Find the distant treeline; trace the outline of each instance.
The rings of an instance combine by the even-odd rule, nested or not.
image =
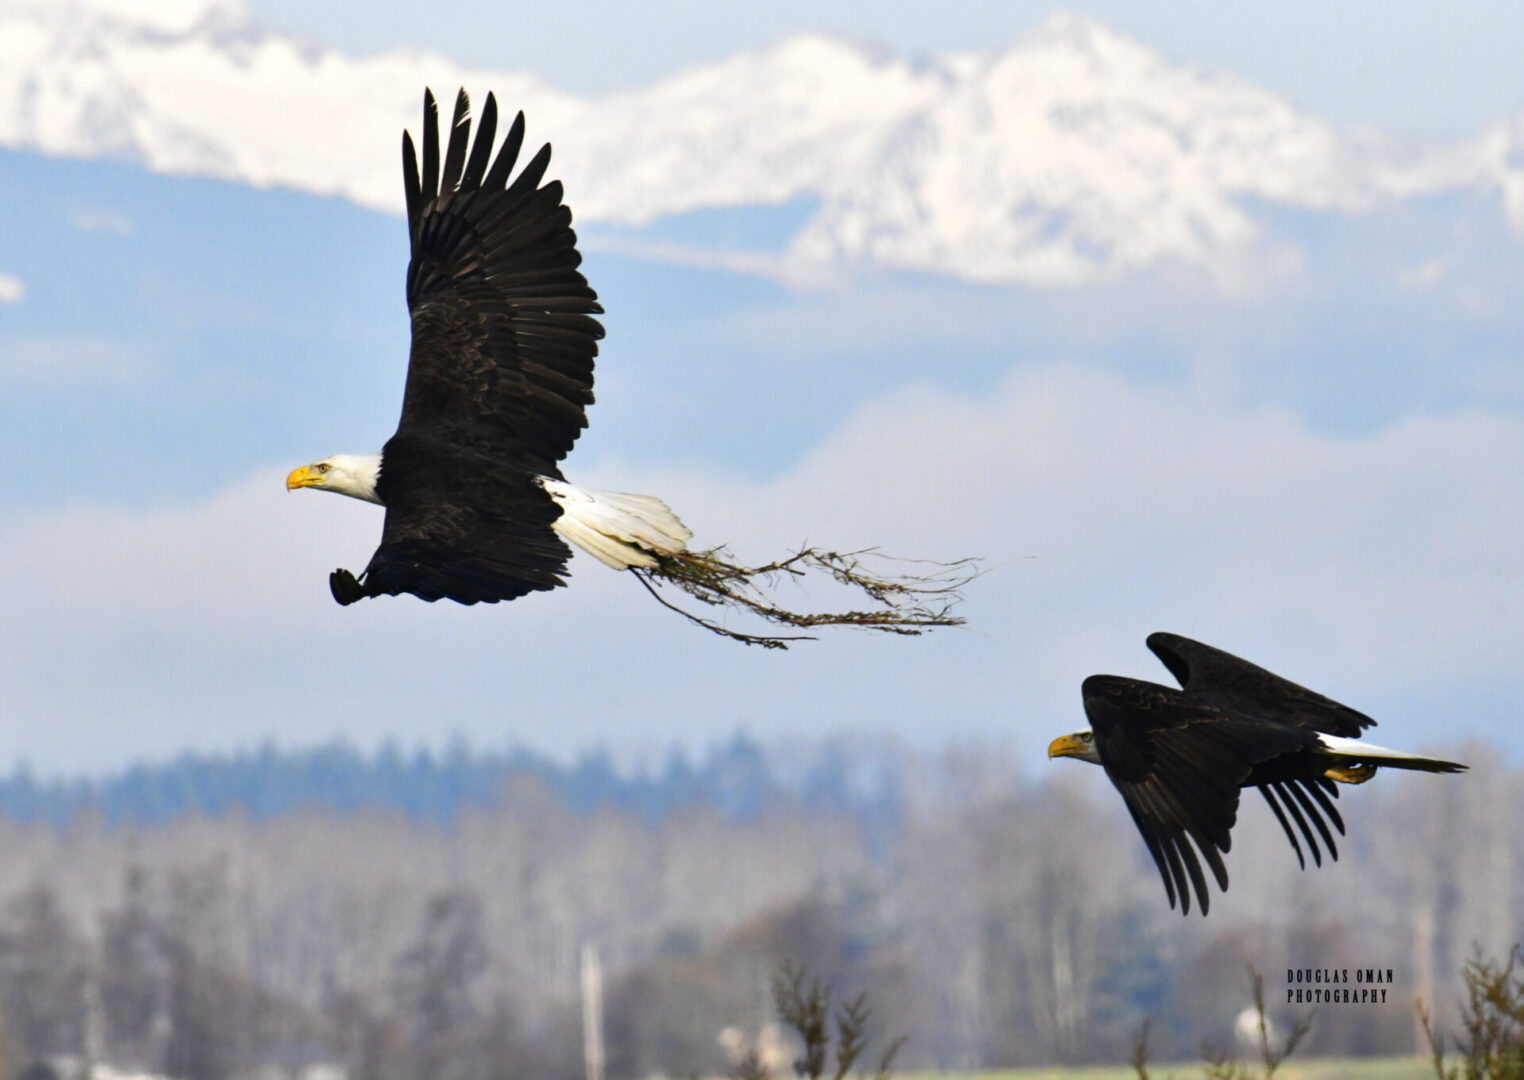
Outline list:
[[[654,825],[673,813],[700,807],[717,809],[734,821],[750,821],[783,799],[816,810],[852,815],[876,832],[891,827],[902,802],[898,772],[891,758],[877,754],[865,769],[863,749],[835,739],[814,746],[804,760],[784,764],[742,732],[696,756],[674,748],[658,768],[619,769],[607,748],[592,749],[568,764],[526,749],[483,750],[459,739],[439,754],[422,748],[407,753],[391,743],[370,754],[342,740],[307,749],[282,749],[272,745],[230,754],[186,753],[167,763],[137,765],[114,775],[87,779],[40,779],[24,764],[0,781],[0,815],[23,823],[63,824],[83,811],[95,811],[112,825],[161,825],[186,817],[244,813],[260,821],[301,810],[395,810],[417,822],[452,823],[465,808],[491,806],[509,785],[531,779],[551,790],[564,807],[583,814],[611,808]]]
[[[1289,971],[1391,971],[1385,1003],[1319,1005],[1305,1054],[1347,1056],[1423,1050],[1411,1002],[1421,997],[1449,1029],[1472,945],[1500,957],[1524,931],[1524,776],[1486,746],[1451,754],[1474,765],[1464,776],[1388,775],[1340,793],[1339,861],[1302,871],[1271,811],[1254,795],[1243,804],[1227,861],[1232,885],[1204,918],[1171,910],[1143,843],[1101,770],[1055,766],[1033,777],[1026,761],[987,745],[924,753],[869,738],[760,746],[744,737],[643,770],[595,753],[568,765],[522,753],[362,754],[349,747],[194,759],[74,786],[12,777],[0,791],[0,1080],[37,1058],[73,1057],[193,1080],[227,1080],[308,1066],[340,1067],[351,1080],[496,1080],[515,1075],[571,1080],[583,1077],[583,986],[600,970],[608,1078],[725,1074],[734,1047],[763,1041],[773,1020],[767,982],[785,961],[806,961],[841,994],[870,990],[881,1031],[905,1034],[904,1069],[974,1069],[1127,1061],[1144,1019],[1157,1060],[1188,1060],[1205,1039],[1232,1046],[1247,1000],[1245,966],[1265,972],[1273,1022],[1285,1030],[1308,1006],[1285,1002]]]

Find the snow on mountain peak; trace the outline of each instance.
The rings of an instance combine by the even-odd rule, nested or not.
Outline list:
[[[205,28],[253,25],[247,9],[239,0],[156,0],[150,5],[138,0],[18,0],[5,7],[26,12],[36,19],[59,25],[91,25],[109,27],[119,32],[145,32],[174,37],[184,36]]]
[[[121,157],[153,168],[344,195],[366,205],[399,212],[397,132],[417,122],[421,87],[493,89],[506,109],[526,109],[530,140],[555,139],[556,166],[580,220],[639,225],[697,208],[779,204],[808,197],[819,207],[780,258],[749,260],[805,280],[844,265],[880,265],[996,282],[1079,284],[1168,262],[1219,270],[1263,255],[1260,233],[1244,205],[1247,198],[1354,213],[1389,199],[1476,183],[1500,190],[1511,223],[1524,229],[1524,171],[1519,124],[1503,124],[1459,145],[1398,150],[1378,139],[1344,134],[1242,80],[1181,66],[1094,18],[1056,14],[1003,49],[912,63],[842,38],[807,33],[674,74],[644,88],[592,98],[562,93],[529,76],[464,70],[438,55],[407,51],[357,58],[257,29],[238,0],[0,0],[0,144],[63,155]]]
[[[1150,56],[1155,55],[1134,38],[1097,18],[1066,11],[1055,11],[1017,40],[1015,47],[1089,54],[1102,58],[1129,51]]]
[[[1172,259],[1199,265],[1252,242],[1256,229],[1237,201],[1248,194],[1308,205],[1360,207],[1372,194],[1338,170],[1340,143],[1330,127],[1296,113],[1274,96],[1235,81],[1168,64],[1159,55],[1092,19],[1058,15],[987,60],[978,74],[941,94],[901,125],[901,138],[889,139],[879,168],[832,195],[831,212],[819,215],[801,240],[818,259],[838,255],[986,280],[1078,283]]]

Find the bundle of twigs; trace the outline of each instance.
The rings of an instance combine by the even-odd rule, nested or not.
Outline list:
[[[746,612],[777,625],[798,629],[843,626],[914,636],[936,628],[962,625],[965,620],[950,613],[962,597],[961,588],[979,575],[978,559],[968,558],[946,563],[896,559],[869,549],[840,553],[807,546],[787,558],[758,566],[740,566],[725,546],[700,551],[658,555],[657,566],[631,570],[660,603],[714,633],[750,645],[783,650],[792,641],[814,640],[814,636],[751,633],[731,628],[672,603],[662,593],[663,587],[675,588],[707,606]],[[804,579],[812,571],[821,571],[840,584],[857,590],[873,602],[869,609],[835,612],[796,612],[783,607],[772,594],[779,581]],[[929,573],[895,574],[872,569],[864,559],[885,565],[914,563],[931,568]]]

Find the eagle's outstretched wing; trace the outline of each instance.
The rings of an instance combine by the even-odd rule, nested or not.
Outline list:
[[[1376,722],[1370,717],[1220,649],[1176,634],[1157,632],[1147,637],[1147,644],[1194,699],[1282,723],[1290,724],[1345,738],[1356,738]]]
[[[425,433],[486,448],[523,471],[551,477],[586,425],[585,407],[593,402],[593,368],[603,327],[591,316],[603,310],[578,268],[581,260],[559,180],[540,185],[550,161],[550,145],[543,146],[510,186],[507,181],[523,142],[524,120],[519,113],[495,160],[488,166],[497,120],[496,102],[489,93],[469,160],[466,154],[470,131],[469,101],[463,89],[458,97],[441,175],[438,151],[437,110],[431,95],[426,96],[421,177],[410,135],[404,134],[403,154],[412,254],[407,277],[407,300],[412,319],[412,347],[398,435]]]
[[[1240,790],[1258,764],[1304,748],[1316,739],[1313,732],[1280,725],[1267,725],[1196,700],[1181,691],[1141,680],[1102,675],[1086,678],[1081,691],[1103,767],[1121,794],[1159,870],[1172,908],[1178,896],[1183,913],[1189,913],[1193,886],[1203,915],[1209,908],[1209,893],[1200,860],[1204,858],[1220,889],[1227,889],[1228,877],[1221,855],[1230,849]]]

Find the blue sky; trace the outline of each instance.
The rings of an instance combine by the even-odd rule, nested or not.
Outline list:
[[[1377,716],[1384,745],[1455,748],[1467,738],[1524,750],[1513,720],[1524,606],[1524,318],[1515,299],[1524,253],[1490,193],[1462,191],[1351,214],[1252,206],[1256,222],[1298,258],[1261,288],[1235,293],[1160,270],[1075,289],[976,285],[927,274],[869,272],[814,288],[615,253],[629,229],[584,227],[587,272],[609,312],[591,426],[565,469],[574,482],[661,494],[706,543],[730,541],[743,558],[767,559],[804,540],[933,558],[984,555],[990,572],[968,589],[968,629],[913,641],[846,634],[777,655],[712,639],[656,608],[635,584],[579,556],[571,588],[493,608],[378,601],[340,610],[325,587],[333,567],[362,568],[379,534],[379,511],[355,501],[282,490],[286,470],[331,452],[375,450],[395,425],[406,351],[401,221],[337,199],[0,149],[0,270],[25,283],[25,295],[0,300],[0,453],[15,466],[0,489],[0,680],[8,689],[4,740],[42,772],[101,769],[178,752],[348,737],[359,743],[521,742],[564,756],[600,741],[635,751],[704,743],[743,727],[763,737],[864,728],[932,747],[954,739],[1009,739],[1037,770],[1050,737],[1083,726],[1078,681],[1097,670],[1164,679],[1142,639],[1163,628],[1215,643]],[[1396,134],[1464,134],[1519,107],[1517,68],[1500,60],[1511,13],[1474,5],[1470,21],[1397,6],[1375,29],[1292,5],[1277,17],[1206,6],[1167,26],[1140,4],[1092,8],[1174,57],[1259,80],[1329,119],[1375,123]],[[636,83],[799,29],[842,29],[907,54],[1004,44],[1048,10],[971,5],[962,20],[934,20],[911,7],[835,8],[831,23],[792,4],[721,20],[694,6],[642,7],[571,5],[558,29],[509,24],[500,6],[454,5],[427,26],[260,1],[257,16],[356,52],[406,41],[588,92]],[[808,206],[688,213],[639,231],[642,240],[753,247],[798,228]]]

